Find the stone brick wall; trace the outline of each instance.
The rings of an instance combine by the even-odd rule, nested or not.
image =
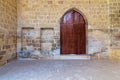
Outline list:
[[[109,1],[107,0],[18,0],[18,28],[18,43],[18,51],[20,51],[21,47],[21,31],[22,27],[33,27],[35,30],[35,35],[36,33],[35,40],[38,39],[41,41],[41,28],[47,29],[52,28],[54,33],[53,36],[53,40],[52,45],[46,43],[38,42],[38,44],[45,44],[42,46],[46,45],[46,48],[49,49],[51,48],[52,50],[51,46],[54,48],[59,48],[60,46],[60,20],[64,13],[69,10],[69,9],[74,8],[78,9],[85,18],[88,23],[87,22],[88,32],[87,30],[88,37],[87,35],[88,41],[87,40],[88,44],[87,43],[88,49],[87,47],[88,54],[91,54],[105,52],[109,53],[110,42],[110,38],[109,40],[110,35],[110,31],[109,6]],[[41,50],[41,47],[40,48]]]
[[[0,50],[0,64],[2,64],[15,57],[16,57],[16,31],[17,29],[18,51],[19,52],[25,47],[25,48],[30,45],[28,44],[24,44],[25,46],[24,47],[20,46],[22,45],[22,32],[22,28],[33,28],[34,35],[34,39],[31,43],[35,50],[48,51],[58,48],[60,48],[60,20],[64,13],[70,9],[72,8],[77,9],[80,11],[80,12],[84,17],[87,23],[87,29],[88,27],[87,34],[87,50],[88,54],[103,53],[107,54],[111,52],[111,56],[116,58],[120,58],[120,49],[119,51],[120,45],[120,1],[118,0],[0,0]],[[30,39],[29,37],[27,40],[26,38],[27,43],[31,40]],[[18,27],[17,24],[17,19],[18,21]],[[17,13],[18,10],[18,15]]]
[[[110,21],[111,27],[110,25],[111,29],[111,53],[112,57],[119,58],[120,60],[120,49],[119,51],[120,47],[120,0],[110,0],[109,5],[110,17]]]
[[[1,65],[7,62],[7,60],[9,60],[15,57],[16,57],[16,32],[17,28],[16,30],[17,26],[16,28],[17,24],[17,17],[16,19],[17,14],[16,16],[17,12],[16,13],[17,9],[16,4],[17,6],[16,0],[0,0],[0,65]]]

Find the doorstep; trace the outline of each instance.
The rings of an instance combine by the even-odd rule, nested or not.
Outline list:
[[[90,56],[88,55],[54,55],[56,56],[51,56],[47,58],[50,59],[68,59],[66,60],[73,59],[77,59],[86,60],[90,60]]]

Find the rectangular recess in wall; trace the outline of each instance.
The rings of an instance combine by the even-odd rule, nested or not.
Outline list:
[[[40,28],[40,35],[41,41],[40,39],[41,45],[41,51],[48,51],[52,50],[53,43],[54,37],[54,28]]]
[[[118,29],[113,29],[111,32],[111,45],[113,46],[110,46],[114,49],[120,49],[120,30]]]
[[[21,38],[22,50],[27,50],[31,48],[29,47],[34,48],[34,42],[33,44],[34,40],[34,34],[35,36],[34,28],[30,27],[23,27],[21,31]]]

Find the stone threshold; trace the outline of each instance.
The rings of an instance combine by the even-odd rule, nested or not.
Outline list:
[[[59,56],[54,56],[51,58],[56,59],[90,59],[90,56],[88,55],[57,55]]]
[[[34,60],[45,59],[58,60],[69,60],[73,59],[78,60],[90,60],[91,58],[91,56],[87,55],[56,55],[54,56],[44,56],[37,58],[18,58],[18,60]]]

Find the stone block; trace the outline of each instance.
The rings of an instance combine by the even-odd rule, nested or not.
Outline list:
[[[120,50],[116,49],[111,49],[111,56],[110,54],[111,57],[116,59],[120,59]]]
[[[52,43],[41,43],[41,50],[44,51],[48,51],[52,50]]]
[[[0,56],[3,55],[7,54],[6,53],[6,51],[0,51]]]
[[[0,61],[0,66],[5,65],[7,62],[8,61]]]

